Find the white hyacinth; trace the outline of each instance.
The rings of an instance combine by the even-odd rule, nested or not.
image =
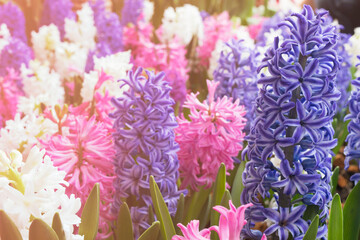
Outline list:
[[[144,7],[143,11],[144,15],[144,19],[146,22],[150,22],[151,19],[154,13],[154,3],[148,0],[145,0],[144,3]]]
[[[50,136],[54,134],[58,131],[58,126],[50,120],[46,118],[33,115],[25,115],[23,118],[18,112],[15,116],[13,120],[7,120],[4,127],[0,129],[0,149],[6,152],[10,152],[11,150],[15,149],[21,152],[26,156],[30,152],[31,147],[39,143],[39,140],[43,140]]]
[[[169,41],[175,36],[179,37],[182,43],[186,45],[189,44],[194,35],[198,37],[199,42],[200,46],[204,37],[204,28],[202,18],[200,12],[198,8],[194,6],[189,4],[185,4],[184,6],[175,8],[170,7],[165,10],[163,19],[162,20],[163,36],[164,40]]]
[[[81,206],[81,201],[72,194],[69,198],[65,193],[65,187],[69,184],[64,180],[66,173],[57,169],[53,164],[49,156],[45,155],[45,150],[40,150],[34,145],[25,160],[19,151],[13,150],[7,154],[3,151],[0,151],[0,209],[5,211],[8,216],[12,219],[22,235],[23,239],[28,239],[29,229],[32,218],[39,218],[51,226],[54,214],[58,212],[63,225],[66,239],[73,240],[79,240],[84,238],[78,235],[73,235],[74,225],[79,225],[80,219],[76,214],[79,210]]]
[[[62,105],[64,101],[64,90],[61,84],[61,80],[60,75],[53,70],[50,70],[49,66],[40,62],[36,60],[30,60],[28,69],[25,65],[22,66],[21,71],[21,76],[23,80],[23,88],[25,95],[24,97],[20,97],[20,104],[19,108],[22,112],[26,112],[30,111],[39,110],[38,104],[41,103],[45,105],[50,107],[54,106],[58,104]],[[21,102],[30,102],[26,100],[33,98],[36,104],[29,108],[29,106],[27,105],[25,109],[21,109]]]
[[[31,39],[35,56],[36,58],[42,62],[46,62],[48,61],[51,65],[52,67],[55,62],[55,51],[58,47],[61,42],[60,35],[60,33],[56,25],[52,24],[48,25],[50,26],[41,26],[38,32],[33,31],[31,34]]]
[[[96,30],[93,11],[88,3],[84,3],[79,11],[77,11],[78,19],[76,20],[69,19],[65,19],[65,38],[71,42],[76,43],[88,51],[94,48],[96,44],[95,42]]]

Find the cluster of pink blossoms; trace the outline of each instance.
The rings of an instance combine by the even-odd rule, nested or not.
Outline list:
[[[183,236],[176,235],[171,240],[210,240],[211,231],[214,230],[219,236],[219,240],[239,240],[241,232],[245,224],[247,223],[245,219],[245,210],[253,204],[250,203],[236,208],[230,200],[229,203],[230,210],[222,206],[215,206],[213,209],[220,213],[219,226],[212,226],[209,228],[202,229],[200,232],[199,227],[199,220],[192,220],[186,227],[182,224],[178,224],[178,227],[182,230]],[[265,233],[260,240],[267,240]]]
[[[225,164],[227,170],[231,170],[234,166],[234,162],[233,158],[238,156],[239,151],[243,148],[242,144],[245,134],[243,131],[246,121],[244,117],[246,113],[243,106],[239,105],[239,100],[233,102],[232,98],[223,97],[215,100],[214,94],[219,82],[215,82],[207,81],[209,95],[208,100],[201,103],[197,98],[197,94],[192,93],[188,95],[184,107],[190,109],[189,120],[184,116],[178,117],[179,127],[175,129],[176,139],[180,146],[180,150],[178,154],[180,165],[180,174],[182,178],[182,187],[191,186],[194,190],[199,186],[205,185],[209,188],[215,179],[221,163]]]
[[[207,68],[209,67],[209,60],[211,55],[215,48],[218,41],[227,42],[232,36],[232,23],[230,20],[228,12],[224,12],[216,16],[209,16],[204,19],[204,33],[205,37],[202,44],[197,48],[198,56],[200,60],[201,65]]]
[[[180,43],[180,42],[176,37],[171,41],[168,42],[162,39],[162,29],[161,27],[157,30],[155,35],[153,35],[153,26],[149,23],[139,21],[137,25],[131,25],[124,28],[124,44],[127,49],[131,49],[132,53],[132,59],[134,66],[152,69],[157,72],[161,71],[165,72],[165,80],[169,82],[171,87],[174,89],[171,93],[171,97],[177,102],[181,104],[184,102],[186,95],[186,81],[188,80],[189,76],[188,62],[186,58],[186,46]],[[158,37],[159,42],[155,43],[153,39]]]

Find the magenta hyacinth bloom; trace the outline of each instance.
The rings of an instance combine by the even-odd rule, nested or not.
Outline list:
[[[234,103],[232,98],[223,97],[215,100],[214,95],[219,82],[215,82],[207,81],[209,93],[208,101],[200,102],[197,98],[197,94],[189,94],[183,107],[190,108],[190,121],[183,116],[178,118],[179,127],[175,129],[176,135],[176,140],[180,146],[180,150],[178,153],[180,164],[180,174],[182,178],[182,187],[190,186],[194,189],[202,185],[210,186],[215,179],[221,163],[225,164],[227,170],[233,169],[234,165],[234,159],[243,148],[242,142],[245,135],[243,130],[246,123],[244,106],[239,105],[238,99]]]
[[[229,204],[230,210],[222,206],[216,206],[212,208],[220,213],[219,226],[211,226],[210,228],[206,229],[199,230],[199,220],[192,220],[186,227],[182,224],[178,224],[178,227],[181,229],[183,236],[176,235],[171,240],[210,240],[210,235],[212,230],[217,232],[220,240],[239,240],[241,232],[245,224],[247,223],[245,219],[245,210],[253,204],[249,204],[243,205],[237,208],[233,204],[230,199]],[[265,233],[260,240],[267,240]]]
[[[114,188],[113,187],[114,169],[112,161],[115,153],[111,135],[103,123],[95,121],[95,115],[89,119],[85,116],[79,115],[80,116],[69,115],[68,120],[69,134],[65,135],[53,135],[48,141],[43,143],[46,149],[47,153],[51,158],[55,166],[67,173],[65,180],[70,184],[66,190],[68,195],[73,194],[81,199],[83,206],[95,183],[100,183],[100,217],[99,228],[102,234],[98,236],[105,236],[109,231],[109,226],[106,220],[114,220],[114,216],[110,213],[110,208],[113,201]]]

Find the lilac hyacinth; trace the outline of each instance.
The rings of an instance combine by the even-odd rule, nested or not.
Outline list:
[[[214,77],[214,80],[220,82],[216,92],[216,97],[221,97],[225,96],[232,97],[233,101],[239,100],[239,104],[245,106],[247,123],[245,130],[248,133],[250,124],[254,118],[255,110],[254,108],[258,90],[256,81],[258,76],[257,69],[260,63],[258,59],[258,53],[243,40],[238,40],[232,39],[226,43],[227,48],[222,51],[218,62],[218,66],[213,73]]]
[[[271,222],[265,232],[266,235],[275,235],[281,240],[285,240],[291,235],[293,239],[302,239],[309,226],[310,219],[304,219],[305,209],[310,206],[320,215],[320,220],[317,238],[325,238],[327,228],[326,221],[329,213],[328,205],[332,198],[330,190],[332,148],[336,146],[337,140],[333,138],[334,132],[331,124],[340,94],[336,87],[335,78],[340,67],[340,63],[335,48],[338,37],[336,27],[325,23],[326,12],[315,14],[310,6],[305,5],[301,13],[294,13],[278,25],[287,28],[290,34],[280,44],[278,36],[274,40],[274,46],[268,49],[259,69],[262,73],[258,83],[262,85],[256,103],[256,116],[248,137],[248,147],[243,151],[243,155],[247,155],[248,159],[243,176],[244,189],[241,198],[242,204],[252,203],[255,205],[246,212],[246,218],[248,225],[244,234],[258,240],[262,234],[251,229],[254,223],[264,221]],[[274,200],[274,203],[269,205],[269,200]]]
[[[42,17],[41,18],[40,25],[50,25],[51,23],[55,24],[58,28],[60,32],[61,38],[63,39],[65,35],[65,31],[64,27],[65,23],[65,18],[71,19],[74,20],[76,19],[76,14],[72,11],[72,7],[73,5],[71,1],[72,0],[45,0],[43,7]]]
[[[2,24],[6,24],[11,34],[11,36],[19,39],[25,43],[27,43],[25,19],[24,15],[20,8],[16,5],[10,2],[7,3],[2,5],[0,5],[0,25]]]
[[[350,114],[346,115],[345,120],[350,120],[348,125],[348,129],[349,133],[346,140],[347,144],[344,150],[345,157],[345,168],[348,168],[351,160],[355,160],[360,167],[360,78],[356,78],[358,79],[351,81],[354,88],[349,99],[349,110]],[[360,174],[356,172],[351,178],[352,181],[358,182],[360,179]]]
[[[7,75],[9,69],[13,69],[18,72],[20,71],[20,68],[22,64],[28,65],[29,61],[32,59],[33,55],[32,49],[25,43],[19,39],[17,38],[11,38],[10,42],[1,50],[0,55],[0,76],[4,76]],[[20,86],[20,82],[17,84]]]
[[[97,1],[90,3],[90,5],[94,13],[94,19],[97,32],[96,38],[97,42],[95,49],[89,51],[86,65],[85,70],[87,72],[93,70],[94,64],[93,57],[95,56],[99,58],[104,57],[108,55],[117,53],[123,49],[122,32],[122,26],[119,19],[118,15],[114,13],[106,11],[105,4],[104,0],[97,0]]]
[[[124,198],[131,208],[135,235],[138,236],[141,231],[149,227],[148,220],[148,209],[152,204],[149,188],[149,176],[153,175],[158,185],[171,214],[175,214],[178,199],[181,193],[178,189],[176,183],[179,175],[178,170],[179,163],[176,152],[180,149],[175,140],[174,128],[178,127],[172,106],[174,102],[170,95],[171,88],[164,79],[164,73],[155,74],[146,70],[147,77],[142,75],[143,69],[139,68],[135,71],[129,71],[128,79],[124,79],[121,87],[129,87],[128,91],[124,92],[123,96],[111,99],[116,110],[110,115],[114,120],[114,128],[115,132],[113,135],[116,148],[116,157],[114,161],[116,176],[114,184],[116,191],[114,206],[114,211],[117,212]]]
[[[122,25],[125,26],[130,23],[135,24],[136,24],[137,21],[142,13],[144,6],[144,0],[125,0],[124,3],[121,16],[122,16],[121,21]]]
[[[275,14],[275,15],[268,19],[264,21],[260,30],[256,38],[256,45],[259,46],[266,46],[269,39],[267,38],[272,35],[270,33],[277,31],[278,31],[279,35],[283,37],[284,37],[288,36],[288,32],[286,28],[282,28],[278,26],[279,22],[282,22],[287,15],[289,15],[289,13],[285,13],[285,12],[280,11]]]

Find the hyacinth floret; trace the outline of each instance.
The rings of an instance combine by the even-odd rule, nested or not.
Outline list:
[[[270,220],[265,234],[278,236],[280,240],[285,240],[291,235],[293,239],[302,239],[311,221],[303,220],[304,212],[307,206],[313,206],[319,209],[320,223],[317,238],[324,238],[326,233],[326,220],[329,214],[328,205],[331,200],[330,186],[332,149],[336,146],[337,141],[333,138],[334,130],[331,124],[340,94],[336,87],[335,78],[340,66],[340,62],[334,49],[338,38],[336,27],[326,23],[326,12],[319,12],[316,16],[310,6],[305,5],[301,13],[294,13],[278,25],[289,29],[289,34],[280,45],[279,37],[274,39],[274,45],[268,49],[259,68],[261,76],[257,83],[262,84],[256,103],[256,117],[248,138],[248,146],[242,153],[249,158],[243,176],[245,189],[242,193],[241,200],[243,204],[250,203],[254,204],[246,214],[248,225],[244,234],[252,237],[260,235],[250,229],[254,223]],[[276,200],[266,209],[263,204],[265,200]]]
[[[125,0],[124,3],[121,16],[122,16],[121,21],[122,25],[125,26],[130,23],[136,25],[137,22],[143,11],[144,5],[144,0]]]
[[[25,22],[25,18],[23,13],[19,7],[11,2],[1,5],[0,3],[0,25],[4,23],[6,24],[12,36],[19,39],[25,43],[27,43],[26,29]]]
[[[71,1],[72,0],[45,0],[43,7],[43,9],[40,23],[42,27],[42,25],[49,25],[52,23],[57,26],[60,32],[62,40],[64,38],[65,34],[65,28],[64,30],[65,22],[65,18],[69,19],[74,20],[76,19],[76,15],[72,10],[73,5]]]
[[[188,186],[195,190],[200,186],[210,187],[215,180],[219,167],[223,162],[228,170],[234,169],[234,159],[243,148],[242,144],[245,134],[243,131],[246,123],[244,106],[239,105],[239,100],[234,101],[226,96],[215,99],[215,91],[220,82],[210,81],[207,82],[209,94],[207,101],[200,102],[197,97],[198,94],[193,93],[188,95],[184,107],[190,109],[189,120],[183,116],[178,117],[179,126],[176,130],[176,140],[180,146],[180,150],[178,154],[180,163],[180,172],[182,179],[182,187]]]
[[[352,85],[354,88],[351,93],[348,104],[349,106],[349,114],[345,116],[345,121],[350,120],[348,127],[348,131],[349,133],[346,139],[347,145],[344,150],[345,157],[345,166],[346,170],[350,165],[350,161],[355,160],[358,165],[360,165],[360,113],[360,77],[352,81]],[[351,176],[351,180],[358,182],[360,179],[360,174],[357,173]]]
[[[239,104],[245,106],[247,123],[246,130],[248,133],[250,124],[254,118],[255,111],[254,106],[258,90],[256,82],[258,74],[257,73],[257,69],[260,63],[258,59],[258,55],[255,50],[247,45],[244,40],[238,40],[232,39],[225,44],[228,48],[222,51],[218,62],[218,66],[214,72],[214,80],[220,82],[216,92],[216,97],[221,97],[226,96],[231,97],[234,101],[239,99]]]
[[[122,80],[122,87],[126,85],[130,88],[123,96],[111,99],[116,111],[109,115],[114,119],[114,128],[115,132],[113,135],[116,151],[116,155],[114,161],[116,177],[114,184],[116,191],[114,206],[114,211],[117,212],[124,198],[127,202],[131,209],[135,235],[139,235],[140,232],[148,227],[148,207],[152,205],[149,188],[149,181],[150,175],[153,175],[155,180],[158,185],[171,214],[175,214],[178,199],[181,193],[177,188],[176,182],[178,178],[178,160],[176,152],[178,151],[179,147],[175,140],[174,128],[176,128],[177,124],[172,106],[174,102],[170,95],[171,88],[164,79],[164,73],[155,74],[146,70],[146,77],[142,75],[143,69],[139,68],[135,71],[130,71],[127,79]]]

